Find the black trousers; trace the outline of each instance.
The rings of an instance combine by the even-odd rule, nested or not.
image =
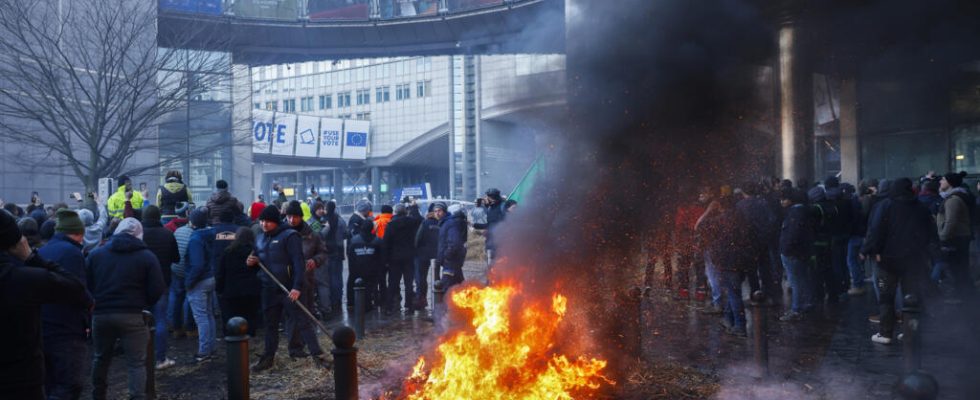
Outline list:
[[[248,334],[254,338],[256,330],[260,322],[258,316],[261,305],[261,296],[257,295],[247,295],[245,296],[238,296],[232,297],[220,296],[219,301],[221,312],[221,325],[223,332],[226,327],[229,320],[234,317],[243,317],[248,323]],[[224,335],[227,336],[227,331]]]
[[[309,317],[304,314],[278,287],[264,287],[262,291],[262,304],[265,323],[264,356],[269,357],[274,356],[278,348],[279,340],[278,327],[285,315],[288,326],[287,331],[296,332],[308,346],[310,354],[316,356],[324,353],[317,340],[316,335]]]
[[[895,298],[897,290],[900,284],[904,295],[915,294],[922,302],[922,287],[928,282],[930,266],[928,257],[911,257],[891,258],[883,257],[880,263],[876,264],[877,274],[877,285],[879,289],[878,301],[880,314],[880,321],[879,334],[889,338],[893,337],[896,324]]]
[[[412,303],[415,298],[414,289],[414,260],[408,259],[406,260],[391,260],[389,263],[387,287],[388,289],[388,304],[385,306],[396,307],[400,301],[405,309],[413,309]],[[401,296],[400,289],[400,285],[404,285],[404,296]]]

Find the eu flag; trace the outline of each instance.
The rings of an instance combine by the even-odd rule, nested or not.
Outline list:
[[[347,136],[346,145],[350,147],[367,147],[367,132],[347,132]]]

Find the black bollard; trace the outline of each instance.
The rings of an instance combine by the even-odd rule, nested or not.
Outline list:
[[[903,308],[903,317],[902,334],[904,366],[906,373],[911,373],[921,369],[921,352],[920,317],[922,310],[918,296],[913,294],[909,294],[904,297]]]
[[[350,327],[342,326],[333,332],[332,337],[335,347],[331,352],[334,360],[335,398],[338,400],[343,400],[358,399],[358,384],[357,353],[358,349],[354,346],[356,339],[356,333]]]
[[[750,304],[752,308],[753,328],[754,356],[754,360],[760,377],[766,377],[769,373],[768,339],[767,332],[767,311],[766,296],[761,290],[757,290],[752,294]]]
[[[899,399],[908,400],[934,400],[938,398],[939,388],[938,381],[932,376],[921,371],[917,371],[909,374],[902,378],[898,383],[896,389]]]
[[[227,322],[225,330],[226,335],[224,339],[227,351],[226,371],[227,379],[227,390],[228,400],[248,400],[250,389],[249,360],[248,344],[249,340],[247,320],[241,317],[233,317]]]
[[[365,334],[365,323],[366,301],[366,290],[363,279],[357,278],[354,283],[354,297],[355,301],[354,308],[354,319],[353,323],[355,332],[358,338],[364,338]]]
[[[146,388],[146,399],[155,399],[155,319],[153,315],[150,311],[144,310],[142,313],[144,321],[148,328],[149,333],[148,337],[146,355],[145,359],[146,381],[145,390]]]

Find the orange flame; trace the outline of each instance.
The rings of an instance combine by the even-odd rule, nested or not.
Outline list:
[[[513,284],[485,288],[469,287],[452,294],[452,302],[459,308],[471,312],[472,332],[468,329],[447,337],[438,347],[436,360],[429,369],[424,357],[420,357],[403,389],[402,397],[412,399],[568,399],[585,396],[600,387],[602,382],[615,383],[600,374],[607,364],[606,360],[578,357],[573,361],[563,355],[554,354],[554,335],[567,310],[568,299],[560,294],[553,295],[549,311],[545,305],[525,302],[519,312],[512,316],[511,309],[517,289]]]

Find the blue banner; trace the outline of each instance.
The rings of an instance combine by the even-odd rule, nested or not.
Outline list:
[[[222,0],[158,0],[158,9],[163,10],[212,15],[222,15]]]
[[[402,187],[402,188],[394,191],[392,199],[392,203],[398,203],[407,196],[411,196],[417,199],[430,199],[430,186],[427,182],[426,184],[420,184]]]

